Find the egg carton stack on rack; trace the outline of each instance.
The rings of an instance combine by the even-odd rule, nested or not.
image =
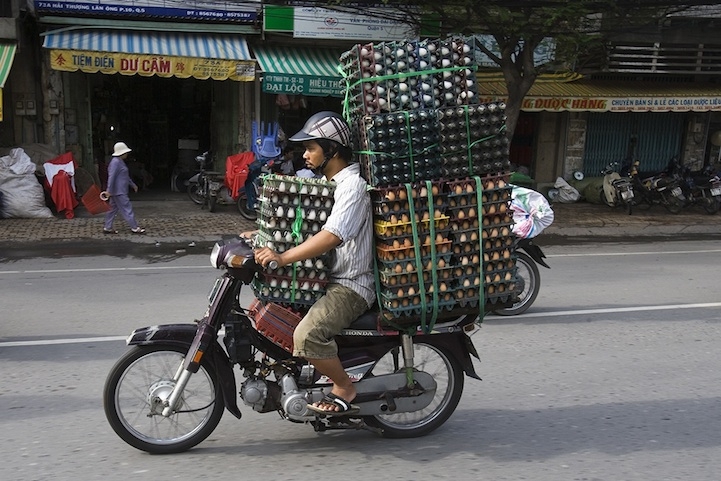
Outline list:
[[[321,229],[332,209],[335,184],[328,181],[270,174],[264,177],[262,190],[260,214],[257,222],[259,228],[255,243],[259,247],[265,246],[281,253],[306,240]],[[325,255],[271,270],[267,270],[257,275],[251,286],[257,299],[250,309],[259,331],[287,350],[292,350],[292,333],[294,328],[311,305],[325,293],[325,287],[328,281],[329,258]]]
[[[362,173],[372,187],[379,301],[385,318],[391,326],[404,326],[420,322],[424,330],[430,330],[436,320],[471,312],[480,313],[510,303],[515,283],[515,256],[512,251],[509,173],[508,143],[505,137],[505,104],[479,104],[475,81],[475,62],[472,44],[461,38],[447,40],[407,41],[357,45],[340,57],[347,89],[346,117],[352,127],[354,148],[360,157]]]

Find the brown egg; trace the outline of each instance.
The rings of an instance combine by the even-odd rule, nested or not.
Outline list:
[[[461,194],[463,193],[463,189],[461,185],[459,184],[458,186],[457,184],[454,190],[455,194]]]
[[[406,200],[407,198],[407,193],[405,189],[400,189],[398,192],[398,198],[402,200]]]
[[[393,191],[389,191],[388,193],[387,191],[386,198],[390,201],[394,201],[396,198],[396,196],[394,192]]]

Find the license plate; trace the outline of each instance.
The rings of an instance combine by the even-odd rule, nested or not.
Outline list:
[[[712,196],[717,196],[721,195],[721,185],[713,184],[711,189],[710,190]]]
[[[672,195],[676,197],[682,197],[682,191],[680,187],[676,187],[671,190]]]
[[[220,183],[218,182],[210,182],[209,185],[210,190],[214,190],[216,191],[220,189]]]
[[[629,191],[623,191],[621,192],[621,196],[623,200],[627,200],[633,198],[634,196],[634,194],[632,190],[627,190]]]

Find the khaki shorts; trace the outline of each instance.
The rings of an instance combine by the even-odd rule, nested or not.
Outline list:
[[[334,337],[370,308],[362,296],[348,287],[337,284],[327,284],[325,295],[318,299],[295,329],[293,337],[294,348],[293,355],[307,359],[328,359],[337,357],[338,349]]]

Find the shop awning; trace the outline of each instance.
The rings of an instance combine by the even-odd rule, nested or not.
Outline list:
[[[645,82],[616,82],[580,80],[570,82],[538,81],[533,85],[523,101],[522,110],[527,112],[542,111],[640,112],[694,112],[721,111],[721,86],[688,83],[672,84],[661,84]],[[482,101],[498,100],[507,98],[507,91],[504,81],[486,81],[480,76],[478,82],[479,93]]]
[[[3,106],[2,90],[9,75],[13,62],[15,54],[17,48],[16,44],[0,43],[0,121],[3,121]]]
[[[341,88],[342,77],[339,70],[339,59],[341,52],[318,48],[274,47],[258,46],[253,47],[253,51],[262,71],[264,72],[262,86],[264,92],[280,94],[315,96],[327,96],[342,97]]]
[[[255,64],[244,37],[236,35],[197,34],[193,33],[86,29],[53,32],[46,34],[43,46],[50,50],[51,67],[55,70],[113,74],[170,77],[224,80],[253,81],[255,77]]]

